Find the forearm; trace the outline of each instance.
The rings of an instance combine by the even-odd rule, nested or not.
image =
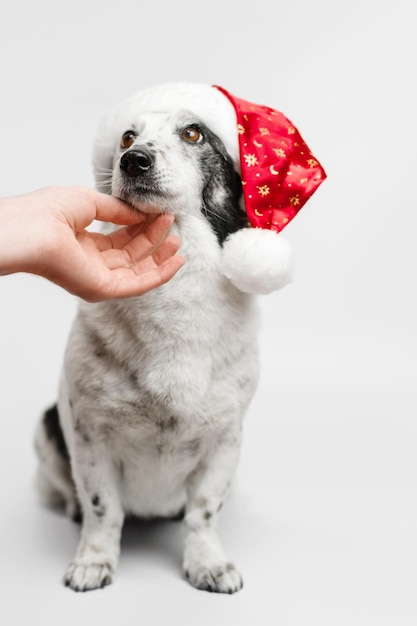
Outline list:
[[[12,197],[14,198],[0,199],[0,275],[4,275],[16,272],[32,272],[41,255],[41,250],[44,240],[39,224],[29,219],[30,210],[27,206],[23,197]]]

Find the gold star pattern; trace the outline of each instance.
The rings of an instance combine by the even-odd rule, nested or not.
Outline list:
[[[264,185],[260,186],[257,186],[258,192],[262,197],[268,196],[270,192],[270,189],[268,185]]]
[[[296,126],[278,111],[237,98],[220,87],[218,89],[229,99],[234,106],[237,116],[235,128],[239,139],[244,195],[248,220],[253,228],[270,228],[279,232],[298,212],[326,176],[321,166],[301,137]]]
[[[244,157],[247,166],[250,167],[254,166],[259,164],[255,154],[245,154]]]
[[[285,153],[284,149],[280,148],[274,148],[273,151],[278,157],[282,157],[284,158],[286,157],[286,153]]]

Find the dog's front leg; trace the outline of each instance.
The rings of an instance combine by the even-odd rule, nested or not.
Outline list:
[[[189,480],[186,513],[184,520],[185,544],[183,566],[185,575],[191,584],[197,588],[213,592],[234,593],[242,587],[242,579],[235,566],[226,559],[217,529],[218,514],[229,489],[232,478],[238,462],[240,447],[240,434],[224,438],[215,451],[194,473]]]
[[[64,583],[76,591],[85,591],[103,587],[111,583],[117,566],[120,550],[120,539],[124,515],[118,495],[116,469],[110,460],[108,451],[96,446],[86,445],[80,445],[74,450],[73,467],[74,480],[77,486],[77,493],[81,503],[83,517],[81,537],[74,559],[68,566],[64,579]]]

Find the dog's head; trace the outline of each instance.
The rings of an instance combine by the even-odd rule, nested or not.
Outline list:
[[[212,227],[221,245],[230,234],[245,226],[246,216],[241,202],[242,184],[234,160],[213,128],[191,110],[176,107],[176,104],[186,104],[187,97],[178,98],[176,102],[167,104],[159,98],[149,103],[142,93],[137,97],[124,103],[104,120],[98,132],[94,150],[94,169],[98,188],[124,199],[134,207],[146,212],[169,212],[179,216],[185,213],[195,213],[204,216]]]
[[[99,127],[93,151],[93,164],[98,190],[119,196],[136,208],[145,212],[171,212],[180,220],[185,215],[193,215],[210,225],[221,247],[220,271],[240,290],[249,293],[270,293],[291,281],[292,265],[291,247],[276,231],[273,221],[275,213],[293,216],[298,211],[293,208],[299,200],[294,175],[300,177],[306,168],[291,168],[293,150],[302,150],[305,144],[290,140],[295,130],[288,120],[272,110],[241,100],[250,115],[253,110],[261,111],[262,118],[267,117],[266,125],[274,125],[273,114],[285,125],[277,133],[274,126],[275,148],[270,148],[280,161],[279,171],[264,153],[259,164],[255,154],[244,154],[245,162],[241,161],[240,142],[249,141],[245,126],[248,116],[243,116],[243,124],[237,123],[237,110],[224,90],[203,84],[169,83],[148,88],[120,104],[103,119]],[[276,206],[269,197],[269,193],[284,196]],[[261,148],[265,142],[253,139],[250,150]],[[255,169],[254,164],[263,166],[262,175]],[[258,127],[263,137],[270,130]],[[243,188],[240,176],[242,167],[245,180]],[[312,179],[310,171],[304,181]],[[311,152],[302,153],[304,160]],[[258,177],[264,176],[265,165],[267,179]],[[285,144],[288,153],[281,147]]]

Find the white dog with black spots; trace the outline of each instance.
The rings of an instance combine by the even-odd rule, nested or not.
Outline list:
[[[134,102],[123,106],[100,127],[95,146],[95,162],[98,187],[129,202],[133,207],[147,212],[168,212],[175,215],[174,231],[180,236],[186,264],[170,282],[138,298],[91,304],[81,301],[67,346],[57,405],[46,412],[36,431],[36,447],[40,461],[37,482],[43,498],[49,502],[64,501],[68,514],[82,519],[81,537],[76,553],[65,573],[64,583],[78,592],[99,588],[111,583],[117,568],[123,522],[126,516],[138,516],[142,518],[183,516],[184,538],[183,570],[186,578],[195,588],[232,594],[242,587],[242,576],[226,556],[217,529],[218,516],[238,463],[242,438],[242,421],[257,386],[258,374],[257,334],[258,314],[254,297],[236,288],[221,270],[222,247],[229,236],[248,225],[241,200],[242,184],[231,157],[219,136],[192,110],[185,107],[167,111],[135,109]]]

